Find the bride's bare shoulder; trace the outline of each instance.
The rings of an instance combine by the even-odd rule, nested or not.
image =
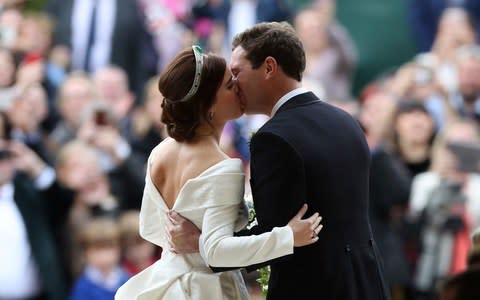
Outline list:
[[[214,147],[200,145],[196,145],[178,142],[171,138],[162,141],[153,151],[150,160],[152,172],[159,175],[160,173],[173,175],[175,173],[178,180],[183,181],[189,178],[193,178],[211,166],[223,160],[229,158],[223,152]]]
[[[150,175],[154,184],[170,207],[172,207],[175,200],[180,190],[189,179],[195,178],[205,171],[205,170],[228,157],[214,147],[207,147],[197,144],[191,144],[178,142],[173,139],[169,139],[162,142],[153,150],[149,161],[150,165]]]

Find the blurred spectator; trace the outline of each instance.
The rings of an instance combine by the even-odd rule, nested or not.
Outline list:
[[[122,68],[115,66],[109,65],[98,69],[93,75],[92,78],[96,94],[98,101],[103,103],[108,106],[112,113],[115,121],[121,129],[123,135],[128,137],[131,124],[131,116],[130,114],[134,106],[135,100],[135,95],[130,91],[127,74]]]
[[[390,287],[393,300],[405,299],[406,292],[410,279],[410,272],[408,262],[404,248],[404,241],[402,235],[402,217],[408,204],[411,179],[407,169],[396,157],[391,154],[385,146],[385,136],[381,130],[374,130],[377,126],[384,127],[385,131],[388,127],[388,116],[392,115],[395,102],[386,95],[381,92],[366,100],[358,117],[365,132],[371,155],[369,207],[370,211],[369,215],[373,233],[381,254],[384,267],[385,280]]]
[[[55,172],[50,168],[31,150],[21,142],[11,141],[6,139],[7,120],[4,114],[0,112],[0,188],[0,245],[0,259],[2,263],[0,270],[0,299],[50,299],[65,300],[67,293],[67,276],[65,268],[62,264],[62,254],[58,231],[64,228],[65,216],[71,204],[71,196],[59,186],[55,178]]]
[[[304,45],[306,56],[306,68],[304,73],[304,77],[314,81],[318,81],[325,91],[325,96],[324,100],[328,101],[333,100],[347,100],[351,98],[351,81],[356,61],[355,47],[352,40],[344,27],[335,20],[335,2],[331,0],[318,1],[316,5],[299,12],[296,16],[294,24],[297,32]]]
[[[435,128],[434,120],[425,107],[422,102],[410,101],[401,101],[397,104],[397,108],[393,120],[392,152],[408,170],[411,178],[419,173],[427,171],[430,165],[432,144],[436,133]]]
[[[480,46],[474,45],[469,45],[461,48],[456,52],[456,69],[458,80],[458,87],[452,94],[451,103],[456,110],[461,116],[480,122]]]
[[[388,84],[388,90],[399,98],[408,101],[417,101],[423,103],[426,108],[435,121],[435,127],[437,131],[441,129],[445,123],[457,118],[457,114],[449,100],[449,95],[442,84],[440,83],[436,71],[436,62],[432,60],[431,54],[420,54],[415,57],[413,61],[405,64],[396,70],[395,74],[391,78]]]
[[[73,210],[71,214],[71,221],[76,229],[93,216],[106,216],[117,217],[120,211],[118,202],[115,197],[111,193],[108,177],[101,169],[95,149],[79,140],[75,140],[66,144],[61,150],[58,156],[56,167],[59,178],[65,185],[75,191],[75,202]]]
[[[381,89],[371,93],[365,98],[361,104],[359,119],[360,124],[362,125],[366,134],[367,141],[371,149],[374,149],[379,146],[384,147],[391,137],[392,133],[392,123],[397,103],[397,99],[391,94]]]
[[[135,109],[132,114],[132,121],[129,139],[133,150],[138,153],[144,155],[145,163],[152,149],[168,136],[166,130],[165,124],[161,122],[162,106],[161,106],[163,98],[158,89],[158,76],[154,76],[148,81],[145,87],[144,98],[140,106]]]
[[[22,14],[24,15],[18,38],[20,45],[20,47],[24,53],[34,53],[41,56],[46,57],[52,45],[52,41],[54,29],[54,25],[53,21],[46,13],[40,12],[30,12]]]
[[[472,235],[472,240],[471,246],[470,248],[467,262],[468,268],[480,268],[480,227],[477,227],[475,231],[474,231]]]
[[[81,123],[81,118],[82,112],[96,100],[92,81],[86,74],[73,72],[69,75],[60,87],[56,102],[60,115],[61,119],[57,124],[48,137],[48,146],[51,152],[57,154],[59,148],[76,137],[77,131]]]
[[[230,46],[234,36],[240,32],[253,25],[260,22],[272,22],[291,21],[293,13],[292,8],[289,1],[283,0],[233,0],[229,1],[223,1],[224,2],[229,3],[228,12],[226,21],[227,45]],[[222,2],[222,1],[210,1],[211,3]]]
[[[120,1],[114,0],[97,1],[91,0],[47,0],[47,10],[56,21],[57,27],[54,45],[67,46],[71,51],[71,66],[73,70],[82,70],[88,73],[94,72],[104,66],[111,64],[118,65],[126,71],[129,77],[130,87],[139,97],[145,81],[156,72],[156,59],[153,64],[148,60],[152,55],[156,57],[151,38],[145,29],[143,18],[140,14],[136,0],[124,0]]]
[[[16,66],[15,59],[11,51],[5,48],[0,48],[0,89],[5,89],[10,87],[15,83]]]
[[[10,7],[22,7],[26,0],[1,0],[0,3],[0,11],[3,9]]]
[[[132,276],[138,273],[151,265],[159,258],[157,246],[145,240],[140,236],[139,225],[139,210],[130,210],[123,212],[118,221],[119,224],[122,250],[123,253],[122,258],[122,264],[126,271]]]
[[[33,83],[20,91],[13,101],[11,107],[7,110],[7,114],[12,127],[11,135],[10,137],[15,140],[24,142],[30,148],[36,152],[43,160],[50,164],[53,164],[53,158],[49,152],[46,144],[44,140],[45,133],[41,127],[41,123],[45,120],[48,115],[47,96],[43,87],[37,83]]]
[[[475,30],[477,33],[477,37],[480,32],[479,27],[480,23],[480,3],[476,0],[424,0],[420,1],[414,0],[409,0],[409,16],[410,26],[419,51],[424,52],[429,51],[434,43],[434,39],[438,31],[438,25],[440,22],[441,17],[448,8],[454,7],[458,7],[462,8],[472,16],[470,22],[475,25]]]
[[[139,0],[139,4],[144,15],[147,29],[152,34],[155,47],[159,55],[157,71],[161,72],[163,69],[181,49],[190,45],[188,42],[189,38],[192,34],[187,26],[191,13],[192,0]]]
[[[432,60],[435,61],[435,69],[440,83],[445,90],[449,93],[456,89],[458,81],[456,77],[455,62],[457,50],[464,46],[471,45],[476,43],[475,29],[468,12],[460,8],[449,8],[442,13],[438,26],[438,30],[431,51],[429,52],[432,56]]]
[[[293,9],[289,1],[283,0],[210,0],[208,1],[196,1],[192,7],[193,19],[193,32],[199,39],[200,45],[209,47],[209,50],[215,51],[222,54],[226,57],[230,57],[231,47],[231,42],[235,35],[259,22],[286,21],[290,21],[293,14]]]
[[[440,287],[440,300],[472,300],[480,298],[480,287],[478,283],[480,279],[480,226],[472,235],[472,243],[468,260],[468,269],[460,274],[448,278]]]
[[[417,175],[413,180],[409,209],[409,214],[412,219],[416,219],[421,225],[421,250],[415,276],[415,286],[421,291],[429,294],[434,292],[436,283],[450,274],[454,274],[465,269],[468,246],[469,242],[468,237],[471,227],[480,224],[480,176],[475,173],[469,173],[458,168],[454,154],[448,149],[448,142],[466,142],[471,143],[480,141],[478,130],[476,125],[470,121],[460,121],[445,126],[444,130],[435,140],[430,171]]]
[[[223,131],[220,141],[220,146],[225,153],[232,157],[236,157],[242,159],[245,167],[248,168],[248,164],[250,160],[249,142],[253,134],[268,121],[268,117],[264,115],[244,115],[238,119],[228,122]],[[247,191],[251,187],[247,184]]]
[[[115,196],[112,195],[108,176],[101,170],[95,149],[79,141],[75,140],[66,144],[59,152],[56,165],[57,172],[60,182],[74,191],[74,203],[68,215],[69,245],[65,250],[69,258],[71,271],[74,278],[79,272],[81,263],[78,245],[78,230],[93,217],[103,217],[105,216],[114,218],[118,217],[120,210],[119,204]]]
[[[49,98],[50,110],[56,113],[54,102],[57,90],[67,75],[69,65],[70,55],[67,48],[60,46],[53,47],[53,36],[55,29],[53,20],[46,12],[27,12],[24,16],[18,39],[23,55],[23,63],[43,63],[43,77],[41,82],[46,88]]]
[[[18,41],[18,37],[23,18],[23,16],[20,10],[14,7],[9,7],[0,12],[0,46],[4,47],[16,53],[19,49]]]
[[[113,194],[119,199],[119,203],[122,209],[139,209],[141,204],[141,200],[145,176],[145,162],[142,155],[133,152],[128,140],[121,133],[121,131],[114,115],[114,108],[103,102],[96,102],[85,110],[81,118],[81,125],[77,133],[77,137],[94,148],[97,154],[102,171],[108,174]]]
[[[249,137],[246,131],[248,124],[246,124],[247,119],[243,116],[242,118],[228,122],[227,123],[222,133],[220,141],[220,146],[225,153],[231,157],[241,158],[244,164],[249,164],[250,156],[248,142]]]
[[[121,246],[120,245],[120,234],[118,226],[113,220],[105,218],[94,218],[86,223],[80,230],[80,243],[85,262],[84,270],[80,276],[76,281],[70,297],[71,300],[113,300],[117,289],[127,281],[129,277],[127,273],[121,268],[120,263]]]
[[[480,282],[480,269],[470,269],[449,278],[446,281],[442,286],[440,296],[440,300],[475,300],[480,299],[480,287],[478,283]]]

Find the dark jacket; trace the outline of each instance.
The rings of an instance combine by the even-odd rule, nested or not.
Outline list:
[[[156,63],[151,62],[152,56],[156,56],[151,37],[147,32],[144,26],[144,22],[137,5],[137,1],[131,0],[116,0],[116,10],[111,45],[110,64],[116,65],[124,69],[128,75],[131,88],[140,99],[145,82],[156,73]],[[49,0],[47,10],[56,21],[55,44],[64,45],[70,47],[72,46],[72,28],[71,28],[74,0]],[[152,58],[156,62],[156,57]]]
[[[67,299],[68,287],[66,268],[62,261],[63,255],[58,251],[61,246],[59,243],[60,234],[72,203],[72,194],[62,189],[55,183],[47,190],[42,192],[36,189],[31,181],[23,175],[18,175],[14,180],[14,200],[20,212],[26,228],[28,238],[34,259],[37,265],[40,277],[43,285],[43,289],[49,300],[63,300]]]
[[[306,201],[309,207],[308,216],[319,211],[324,226],[319,235],[319,241],[311,245],[294,249],[294,254],[247,268],[252,270],[267,264],[271,264],[268,299],[312,299],[365,300],[390,299],[384,281],[378,251],[372,236],[368,216],[368,212],[370,153],[362,131],[355,120],[347,113],[319,100],[313,93],[306,93],[294,97],[280,107],[279,111],[254,135],[251,141],[251,185],[258,225],[247,233],[257,234],[271,230],[274,226],[285,226]]]

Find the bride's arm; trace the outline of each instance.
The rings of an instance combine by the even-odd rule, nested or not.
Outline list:
[[[241,236],[233,236],[234,227],[238,212],[238,206],[234,205],[222,205],[209,208],[205,214],[202,226],[203,230],[200,240],[200,251],[207,264],[213,268],[218,267],[241,267],[268,261],[277,258],[288,255],[293,253],[293,246],[298,247],[315,243],[318,239],[317,235],[322,227],[320,224],[321,218],[317,213],[306,219],[302,219],[307,210],[307,205],[304,205],[286,226],[273,228],[272,231],[263,233],[259,235]]]
[[[276,227],[271,232],[267,232],[260,235],[256,235],[241,237],[233,237],[235,221],[238,214],[238,206],[234,205],[225,205],[216,207],[210,208],[205,213],[202,232],[200,243],[201,248],[200,251],[207,264],[214,267],[240,267],[258,263],[294,253],[293,252],[294,242],[294,238],[292,230],[290,226]]]

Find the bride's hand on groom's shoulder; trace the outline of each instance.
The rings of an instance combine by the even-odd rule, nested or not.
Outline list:
[[[321,230],[323,226],[320,222],[322,218],[318,213],[314,213],[311,217],[304,219],[301,218],[306,214],[308,208],[307,204],[304,204],[297,214],[289,221],[288,226],[290,226],[293,232],[294,238],[294,246],[299,247],[309,245],[314,243],[318,241],[318,235]]]

